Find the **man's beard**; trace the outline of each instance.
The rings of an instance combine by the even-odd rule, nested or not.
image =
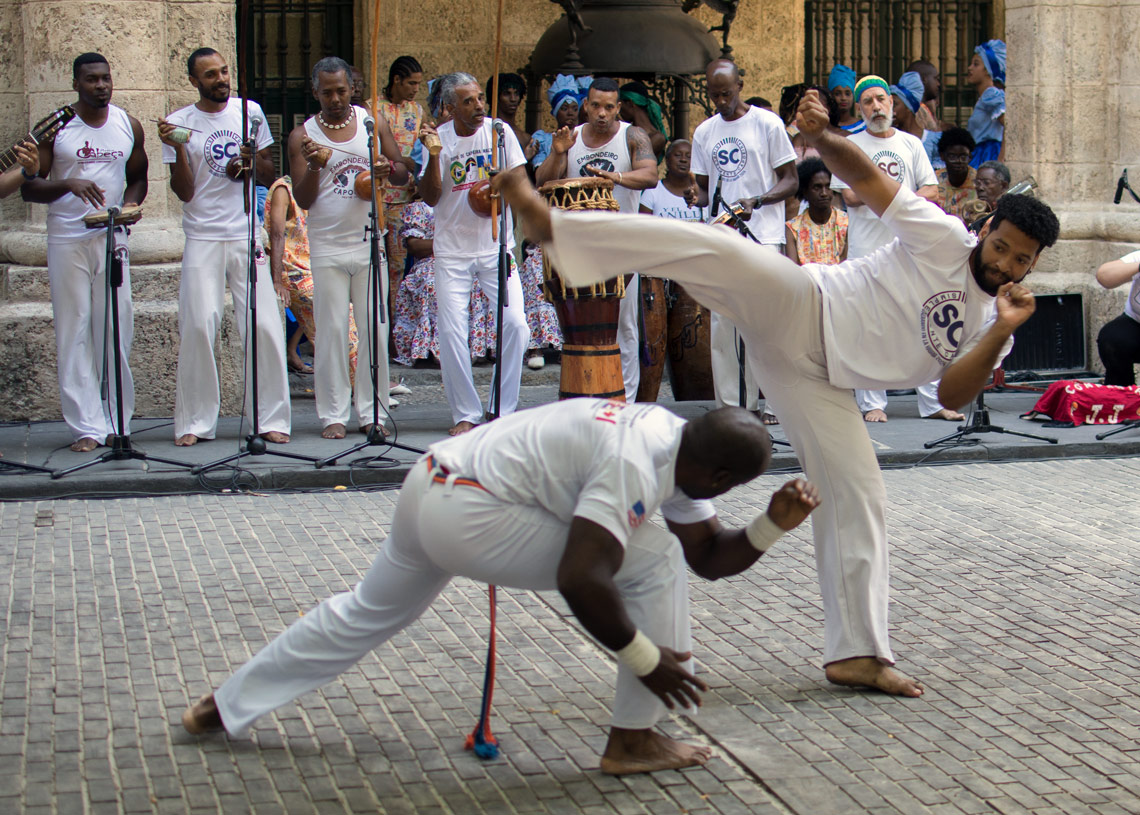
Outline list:
[[[982,260],[983,249],[986,238],[982,238],[975,247],[970,256],[969,260],[971,273],[979,287],[987,294],[993,297],[997,296],[1000,285],[994,285],[987,280],[987,271],[992,271],[995,275],[1000,274],[994,267],[985,265]]]
[[[883,134],[891,129],[893,122],[893,114],[875,114],[869,119],[864,116],[864,122],[868,131],[875,134]]]

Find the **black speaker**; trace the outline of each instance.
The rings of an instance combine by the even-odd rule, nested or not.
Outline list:
[[[1086,367],[1086,343],[1082,294],[1050,294],[1036,296],[1036,312],[1015,331],[1013,349],[1001,366],[1007,373],[1025,371],[1042,372],[1083,371]]]

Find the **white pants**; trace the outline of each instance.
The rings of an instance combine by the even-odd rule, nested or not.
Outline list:
[[[640,275],[634,274],[626,291],[625,297],[620,300],[618,322],[618,340],[626,402],[631,404],[635,402],[640,378],[640,333],[639,322],[641,306],[640,297]]]
[[[134,408],[134,385],[128,362],[133,339],[133,308],[128,259],[123,260],[123,282],[118,291],[119,328],[121,348],[120,366],[122,382],[124,427],[116,429],[117,413],[112,325],[105,276],[106,236],[105,230],[93,230],[90,236],[76,241],[48,244],[47,257],[58,361],[57,366],[62,416],[75,439],[92,438],[102,444],[110,434],[128,435]],[[115,235],[116,251],[126,252],[126,233],[117,229]],[[107,391],[102,393],[101,382],[105,370],[107,377]]]
[[[498,286],[498,253],[473,257],[436,257],[434,263],[442,380],[454,423],[465,421],[477,424],[483,420],[483,406],[473,381],[468,337],[471,290],[476,277],[489,300],[493,314],[497,308]],[[501,395],[500,415],[507,415],[516,411],[521,383],[522,365],[530,334],[526,319],[521,283],[514,259],[510,256],[510,272],[507,282],[507,307],[503,309],[502,342],[502,359],[496,359],[496,366],[501,372]]]
[[[769,404],[774,408],[808,478],[818,486],[822,504],[812,513],[812,529],[825,618],[824,663],[869,655],[892,664],[888,632],[888,562],[885,520],[885,489],[868,432],[850,389],[836,387],[829,383],[822,337],[822,299],[817,285],[795,263],[725,229],[636,216],[555,213],[555,240],[548,250],[570,284],[578,286],[632,270],[677,281],[700,303],[735,323],[744,337],[748,353]]]
[[[933,382],[918,386],[916,390],[919,415],[924,418],[932,415],[943,408],[938,399],[938,388],[940,379]],[[866,390],[856,389],[855,394],[856,402],[860,410],[864,413],[874,409],[885,410],[887,403],[886,390]]]
[[[569,526],[541,508],[504,502],[475,486],[433,482],[426,456],[417,461],[404,482],[388,536],[364,578],[353,590],[331,597],[298,620],[254,656],[218,689],[214,696],[228,733],[242,736],[257,718],[336,678],[372,650],[414,622],[456,574],[500,586],[540,591],[556,589],[558,565],[565,549]],[[655,525],[646,522],[631,537],[615,581],[632,622],[656,643],[682,651],[691,651],[686,568],[678,539]],[[612,721],[614,727],[638,729],[652,727],[666,711],[659,699],[624,666],[619,665]]]
[[[353,391],[349,374],[348,329],[349,305],[351,301],[359,337],[355,394],[355,406],[360,426],[373,423],[374,393],[371,380],[372,336],[376,334],[378,343],[377,364],[377,386],[381,401],[380,422],[385,423],[388,400],[389,379],[387,341],[389,323],[384,313],[385,322],[372,325],[373,307],[369,277],[371,249],[366,242],[351,252],[324,257],[311,256],[314,319],[316,324],[314,378],[316,410],[323,428],[333,424],[348,425]],[[386,261],[381,253],[381,289],[387,311],[388,281]]]
[[[745,374],[745,405],[740,404],[740,365],[739,342],[740,336],[735,326],[716,313],[711,312],[710,345],[715,396],[718,407],[731,406],[743,406],[752,411],[759,410],[759,385],[754,367],[746,347],[744,364]]]
[[[245,348],[250,314],[247,301],[248,244],[246,240],[216,241],[187,238],[183,255],[179,302],[179,327],[180,343],[177,371],[174,424],[175,439],[190,433],[202,439],[215,438],[220,401],[220,388],[214,353],[214,344],[222,319],[225,285],[229,283],[239,335]],[[257,366],[259,407],[258,432],[290,433],[291,410],[285,360],[284,329],[267,257],[263,254],[257,262]],[[249,355],[245,353],[245,414],[252,421],[252,382]]]

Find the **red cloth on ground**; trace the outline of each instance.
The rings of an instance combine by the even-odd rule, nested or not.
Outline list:
[[[1083,424],[1117,424],[1125,421],[1140,419],[1140,386],[1117,386],[1089,383],[1076,380],[1061,380],[1052,384],[1026,415],[1043,414],[1057,421],[1070,422],[1075,426]]]

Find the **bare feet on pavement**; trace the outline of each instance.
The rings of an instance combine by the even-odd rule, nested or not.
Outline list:
[[[828,664],[825,669],[827,679],[834,684],[853,687],[865,687],[877,689],[887,694],[911,697],[920,697],[924,691],[923,685],[873,657],[857,657]]]
[[[70,445],[70,450],[74,452],[89,452],[94,450],[99,446],[99,442],[95,439],[90,437],[85,437],[76,441]]]
[[[450,436],[457,436],[468,432],[474,429],[476,425],[468,421],[460,421],[450,428],[448,432]]]
[[[182,724],[185,730],[194,735],[220,730],[224,727],[212,693],[200,697],[198,702],[186,709],[182,715]]]
[[[939,419],[947,421],[960,421],[965,419],[965,415],[957,411],[945,408],[943,408],[924,418],[935,419]]]
[[[381,437],[386,439],[391,435],[391,431],[386,428],[386,426],[381,423],[379,426],[379,430]],[[367,436],[370,432],[373,426],[372,422],[364,425],[359,428],[359,432]]]
[[[864,420],[869,423],[884,423],[888,421],[888,419],[884,411],[880,409],[873,409],[864,413]]]
[[[276,431],[268,431],[260,434],[263,439],[271,443],[278,444],[286,444],[290,442],[290,435]]]
[[[324,428],[322,432],[322,438],[329,439],[344,439],[346,434],[346,429],[344,425],[339,423],[332,423]]]
[[[184,434],[175,440],[175,446],[185,447],[192,446],[199,442],[199,438],[193,434]]]
[[[670,769],[678,769],[706,764],[711,757],[711,749],[705,746],[688,744],[674,740],[650,729],[638,730],[612,728],[600,765],[601,772],[611,775],[622,775]]]

